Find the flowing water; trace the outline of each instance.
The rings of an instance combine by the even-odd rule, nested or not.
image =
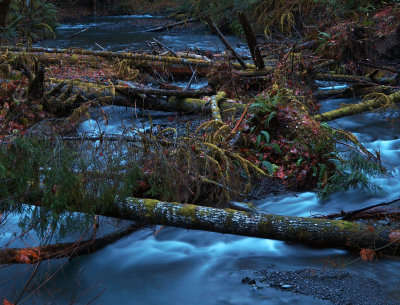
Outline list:
[[[154,236],[152,229],[143,230],[132,234],[96,253],[74,259],[42,264],[41,293],[37,300],[39,304],[44,300],[56,300],[56,304],[70,303],[72,298],[74,304],[86,304],[91,300],[96,304],[202,304],[206,305],[233,304],[330,304],[329,302],[271,288],[256,290],[240,281],[243,277],[261,269],[276,270],[292,270],[306,268],[339,268],[361,276],[372,278],[382,283],[389,296],[400,302],[400,261],[393,259],[379,259],[372,262],[362,262],[345,251],[334,249],[314,249],[293,243],[166,227]],[[325,214],[346,210],[350,210],[394,199],[400,197],[400,137],[399,110],[390,110],[382,113],[376,112],[357,115],[337,120],[334,124],[356,134],[369,150],[379,150],[383,161],[390,171],[389,175],[374,180],[382,189],[377,193],[369,193],[358,190],[334,194],[327,200],[321,202],[313,192],[295,193],[271,196],[257,202],[258,207],[266,212],[286,215],[307,216],[320,213]],[[28,266],[13,266],[0,271],[0,279],[10,279],[14,274],[17,280],[1,284],[0,295],[12,295],[14,291],[7,290],[9,286],[18,291],[34,269]],[[122,120],[126,126],[141,119],[125,108],[108,108],[111,118],[107,132],[118,133]],[[336,108],[341,103],[351,103],[357,100],[330,99],[322,102],[321,112]],[[88,121],[81,126],[81,131],[104,129],[103,125]],[[165,120],[164,114],[153,113],[157,120]],[[113,41],[103,37],[104,42],[111,41],[107,47],[114,48]],[[190,41],[191,37],[181,37],[181,41]],[[48,281],[44,281],[52,272],[56,272]],[[320,87],[327,87],[331,84],[320,83]],[[217,39],[213,38],[216,46],[220,48]]]

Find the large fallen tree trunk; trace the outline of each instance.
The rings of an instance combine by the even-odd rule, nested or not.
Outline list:
[[[165,202],[149,199],[140,199],[130,198],[125,202],[120,202],[115,205],[114,209],[101,213],[105,216],[142,221],[149,223],[166,225],[185,228],[256,237],[295,242],[318,247],[328,247],[343,248],[351,250],[358,250],[366,248],[396,255],[400,254],[400,230],[394,230],[386,226],[373,226],[363,223],[356,223],[339,220],[331,220],[301,217],[285,216],[270,214],[256,214],[229,209],[220,209],[194,205]]]
[[[382,94],[373,99],[369,100],[356,104],[351,105],[317,115],[313,117],[315,120],[323,122],[330,121],[341,118],[347,116],[357,114],[376,109],[386,106],[390,106],[396,104],[400,102],[400,91],[399,91],[389,95],[384,95]]]
[[[200,59],[158,55],[152,55],[144,53],[131,53],[99,51],[82,49],[62,49],[50,48],[34,47],[26,48],[10,46],[0,47],[0,51],[5,52],[13,52],[38,53],[42,55],[45,54],[70,54],[94,56],[109,59],[124,59],[136,61],[137,63],[142,65],[151,63],[160,62],[170,65],[184,65],[202,67],[215,67],[219,65],[226,67],[228,66],[228,62],[218,61],[213,61]],[[251,64],[245,64],[244,68],[249,69],[253,69],[256,67]],[[237,63],[231,64],[236,68],[242,68],[241,64]]]
[[[15,52],[43,53],[86,55],[95,56],[103,58],[110,59],[116,58],[118,59],[143,60],[155,61],[164,62],[170,64],[177,64],[199,66],[212,66],[216,63],[208,61],[197,59],[175,57],[171,56],[153,55],[142,53],[134,53],[112,52],[100,51],[81,49],[64,49],[48,48],[36,47],[26,48],[10,46],[5,47],[1,47],[0,50],[4,52],[8,51]]]

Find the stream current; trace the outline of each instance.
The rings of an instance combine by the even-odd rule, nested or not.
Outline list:
[[[34,300],[39,304],[46,302],[57,304],[86,304],[91,300],[96,304],[200,304],[207,305],[250,304],[331,304],[330,302],[271,288],[257,290],[246,284],[241,283],[242,278],[260,269],[275,270],[291,270],[311,268],[346,270],[352,274],[370,278],[380,282],[389,296],[400,303],[400,261],[393,259],[379,259],[372,262],[362,262],[345,251],[334,249],[314,249],[293,243],[166,227],[154,236],[154,229],[145,229],[132,234],[93,254],[77,258],[71,261],[65,260],[42,264],[37,278],[41,286],[39,296]],[[314,192],[292,193],[280,195],[272,195],[255,203],[264,212],[286,215],[305,216],[350,210],[394,199],[400,197],[400,136],[399,111],[395,109],[384,112],[374,112],[357,115],[337,120],[333,124],[356,134],[360,140],[369,150],[380,150],[382,160],[389,169],[389,175],[374,179],[382,191],[372,193],[356,190],[334,194],[328,200],[320,201]],[[141,34],[131,36],[125,40],[117,38],[115,33],[109,31],[97,32],[97,37],[90,41],[82,36],[78,42],[66,40],[66,32],[74,32],[78,26],[74,24],[65,24],[60,27],[58,40],[48,41],[43,45],[54,47],[93,47],[94,40],[108,49],[121,50],[136,44],[142,49]],[[22,287],[35,267],[27,266],[13,266],[0,269],[0,296],[11,296]],[[196,42],[212,41],[203,47],[224,50],[217,37],[205,34],[203,38],[175,34],[179,39],[169,39],[167,34],[145,34],[158,37],[171,48],[178,49]],[[135,116],[124,108],[107,108],[111,116],[107,132],[117,133],[121,124],[137,123]],[[352,99],[329,99],[321,102],[321,112],[337,108],[342,103],[358,102]],[[81,132],[93,131],[93,125],[88,121],[81,126]],[[118,22],[115,17],[96,20],[96,24]],[[154,113],[158,121],[169,120],[165,114]],[[338,84],[319,82],[321,90]],[[81,28],[93,23],[90,19],[87,24],[82,23]],[[98,130],[106,127],[97,125],[94,129]],[[56,272],[50,279],[46,280],[51,272]],[[25,304],[33,302],[30,298]]]

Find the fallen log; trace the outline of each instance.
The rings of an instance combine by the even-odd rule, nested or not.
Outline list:
[[[181,98],[194,98],[212,94],[212,89],[197,90],[189,91],[174,90],[170,90],[151,88],[143,88],[132,86],[127,87],[123,86],[115,86],[116,91],[128,96],[136,94],[142,94],[160,96],[173,96]]]
[[[313,93],[314,98],[318,100],[326,99],[331,98],[351,98],[362,97],[369,94],[374,93],[380,93],[389,94],[394,93],[392,87],[386,86],[374,85],[354,84],[352,87],[340,89],[322,90]]]
[[[214,120],[222,122],[220,110],[219,106],[219,102],[220,102],[226,97],[226,93],[222,91],[220,92],[218,92],[217,95],[211,97],[211,105],[212,115],[214,119]]]
[[[38,47],[33,47],[27,48],[11,46],[0,47],[0,51],[5,52],[22,52],[35,54],[38,53],[42,56],[45,54],[65,54],[69,55],[73,54],[78,55],[83,55],[99,57],[107,59],[125,59],[134,61],[139,65],[148,65],[156,63],[156,62],[163,63],[170,65],[176,65],[197,66],[198,68],[207,67],[227,67],[229,63],[222,61],[213,61],[188,57],[186,58],[162,55],[153,55],[142,53],[129,53],[105,51],[100,51],[80,49],[75,48],[67,49],[46,48]],[[245,69],[253,69],[256,67],[251,64],[245,64]],[[241,68],[241,64],[237,63],[231,64],[236,68]]]
[[[347,75],[328,73],[316,73],[314,77],[319,80],[330,81],[340,82],[361,83],[369,83],[385,85],[395,85],[398,81],[396,77],[378,78],[371,76],[367,76]]]
[[[67,257],[72,258],[92,253],[99,250],[136,231],[143,227],[143,225],[131,225],[130,227],[106,235],[100,238],[67,243],[61,243],[36,247],[18,248],[9,248],[0,250],[0,264],[34,264],[45,260],[58,259]]]
[[[76,79],[70,81],[68,85],[72,85],[72,92],[69,93],[74,96],[81,96],[88,100],[95,100],[103,104],[135,107],[143,109],[148,109],[164,111],[173,111],[187,113],[212,113],[211,105],[209,101],[205,99],[193,98],[182,98],[191,95],[198,96],[198,94],[189,93],[194,91],[178,91],[182,97],[171,96],[167,99],[160,97],[143,96],[144,90],[132,91],[128,92],[130,88],[126,87],[84,82]],[[56,113],[57,106],[70,112],[78,106],[74,103],[65,105],[61,103],[57,103],[58,99],[54,98],[50,100],[49,95],[51,91],[52,95],[60,93],[62,94],[69,88],[63,79],[50,78],[53,87],[46,96],[45,102],[48,109],[52,109],[51,113]],[[236,112],[241,112],[245,109],[245,105],[241,104],[221,101],[219,105],[221,112],[234,107]],[[166,91],[171,92],[171,90],[164,90],[162,91],[149,91],[146,93],[155,92],[159,95],[172,95],[165,92]],[[202,93],[211,93],[208,91]]]
[[[400,255],[400,230],[378,225],[374,226],[363,223],[357,223],[340,220],[329,220],[303,217],[285,216],[270,214],[251,213],[229,209],[221,209],[185,204],[165,202],[149,199],[128,198],[125,202],[117,202],[114,207],[105,212],[99,213],[106,216],[124,219],[141,221],[153,224],[165,225],[197,230],[202,230],[223,233],[295,242],[316,247],[332,247],[358,251],[365,248],[380,251],[394,255]]]
[[[10,46],[4,47],[3,45],[0,49],[3,52],[11,51],[12,52],[44,53],[65,54],[87,55],[110,59],[116,58],[121,59],[125,59],[141,61],[145,61],[147,60],[157,62],[162,62],[170,64],[192,65],[205,66],[212,66],[216,64],[213,62],[198,59],[184,58],[170,56],[152,55],[141,53],[133,53],[111,52],[97,51],[93,50],[77,49],[60,49],[50,48],[34,47],[26,48]]]
[[[387,95],[379,95],[372,99],[356,104],[351,105],[317,115],[313,116],[314,119],[321,122],[325,122],[330,121],[341,118],[346,116],[358,114],[369,111],[373,110],[378,109],[385,106],[391,106],[395,104],[400,103],[400,91]]]

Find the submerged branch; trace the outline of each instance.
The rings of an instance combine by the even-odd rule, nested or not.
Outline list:
[[[61,243],[37,247],[19,248],[9,248],[0,250],[0,264],[34,264],[46,260],[63,258],[67,257],[71,258],[92,253],[101,249],[138,230],[144,226],[135,224],[125,229],[108,234],[100,238],[93,239],[68,243]]]

